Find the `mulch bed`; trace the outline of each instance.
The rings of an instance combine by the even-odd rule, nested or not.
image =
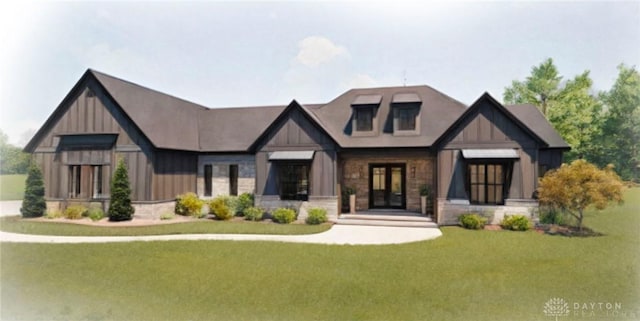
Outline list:
[[[571,237],[588,237],[601,236],[605,234],[597,232],[587,227],[582,227],[582,230],[580,230],[576,227],[570,226],[566,226],[551,224],[539,224],[534,228],[537,232],[546,234],[551,235],[557,235]]]

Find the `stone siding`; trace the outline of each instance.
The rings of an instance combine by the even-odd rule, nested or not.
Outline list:
[[[307,210],[311,208],[324,208],[327,212],[328,219],[335,222],[338,218],[338,198],[333,196],[325,197],[312,197],[307,201],[280,200],[280,196],[264,195],[255,195],[255,205],[264,208],[266,212],[270,212],[275,209],[283,207],[288,208],[292,208],[296,210],[298,214],[297,221],[303,223],[308,215]]]
[[[480,214],[482,216],[488,218],[488,224],[499,224],[504,217],[508,215],[524,215],[535,221],[538,219],[538,202],[534,200],[513,200],[507,199],[504,205],[475,205],[471,204],[466,200],[453,200],[439,199],[437,204],[438,208],[438,225],[458,225],[458,217],[462,214],[471,212]]]
[[[348,187],[356,188],[356,210],[360,211],[369,209],[369,165],[390,163],[405,164],[406,168],[405,183],[406,181],[406,210],[411,211],[420,212],[421,208],[420,199],[420,187],[425,184],[434,186],[435,180],[434,171],[435,157],[419,157],[415,156],[407,157],[368,157],[351,156],[343,158],[343,172],[342,184],[343,188]]]
[[[211,198],[222,195],[229,195],[229,165],[238,165],[238,195],[245,193],[255,193],[255,178],[256,174],[255,167],[255,155],[201,155],[198,159],[197,194],[202,198],[210,198],[204,196],[205,185],[204,178],[204,165],[212,165],[212,193]]]

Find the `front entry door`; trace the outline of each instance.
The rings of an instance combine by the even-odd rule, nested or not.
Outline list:
[[[405,185],[405,164],[377,164],[375,165],[370,165],[369,172],[369,181],[370,193],[369,208],[397,208],[402,209],[406,208]]]

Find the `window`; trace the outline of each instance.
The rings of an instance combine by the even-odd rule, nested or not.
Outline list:
[[[69,198],[76,198],[80,197],[81,189],[81,165],[70,165],[69,168],[68,190]]]
[[[416,130],[416,112],[415,108],[400,107],[396,109],[397,117],[396,115],[397,121],[397,130]]]
[[[99,165],[95,166],[91,166],[93,167],[92,174],[92,178],[93,198],[98,198],[102,197],[103,191],[103,166]]]
[[[212,164],[208,164],[204,166],[204,196],[212,196]]]
[[[354,114],[356,126],[356,131],[373,131],[373,108],[360,107],[354,109]]]
[[[279,163],[278,165],[279,175],[279,192],[281,200],[300,200],[304,201],[308,200],[309,188],[309,166],[306,164]]]
[[[236,196],[238,195],[238,165],[233,164],[235,165],[229,165],[229,195]]]
[[[479,164],[468,164],[468,181],[470,200],[471,204],[504,204],[504,196],[507,189],[507,169],[505,164],[477,163]]]
[[[543,177],[549,169],[548,170],[548,165],[544,164],[539,164],[538,169],[538,177]]]

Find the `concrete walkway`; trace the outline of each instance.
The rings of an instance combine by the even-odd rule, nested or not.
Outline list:
[[[55,236],[35,235],[0,232],[0,242],[29,243],[50,243],[54,244],[67,243],[102,243],[117,242],[150,241],[195,240],[221,240],[244,241],[266,241],[323,244],[352,245],[375,245],[407,243],[434,239],[442,235],[441,231],[437,228],[386,227],[376,226],[335,225],[329,230],[318,234],[296,235],[259,235],[237,234],[200,234],[141,236],[86,237],[72,236]]]

